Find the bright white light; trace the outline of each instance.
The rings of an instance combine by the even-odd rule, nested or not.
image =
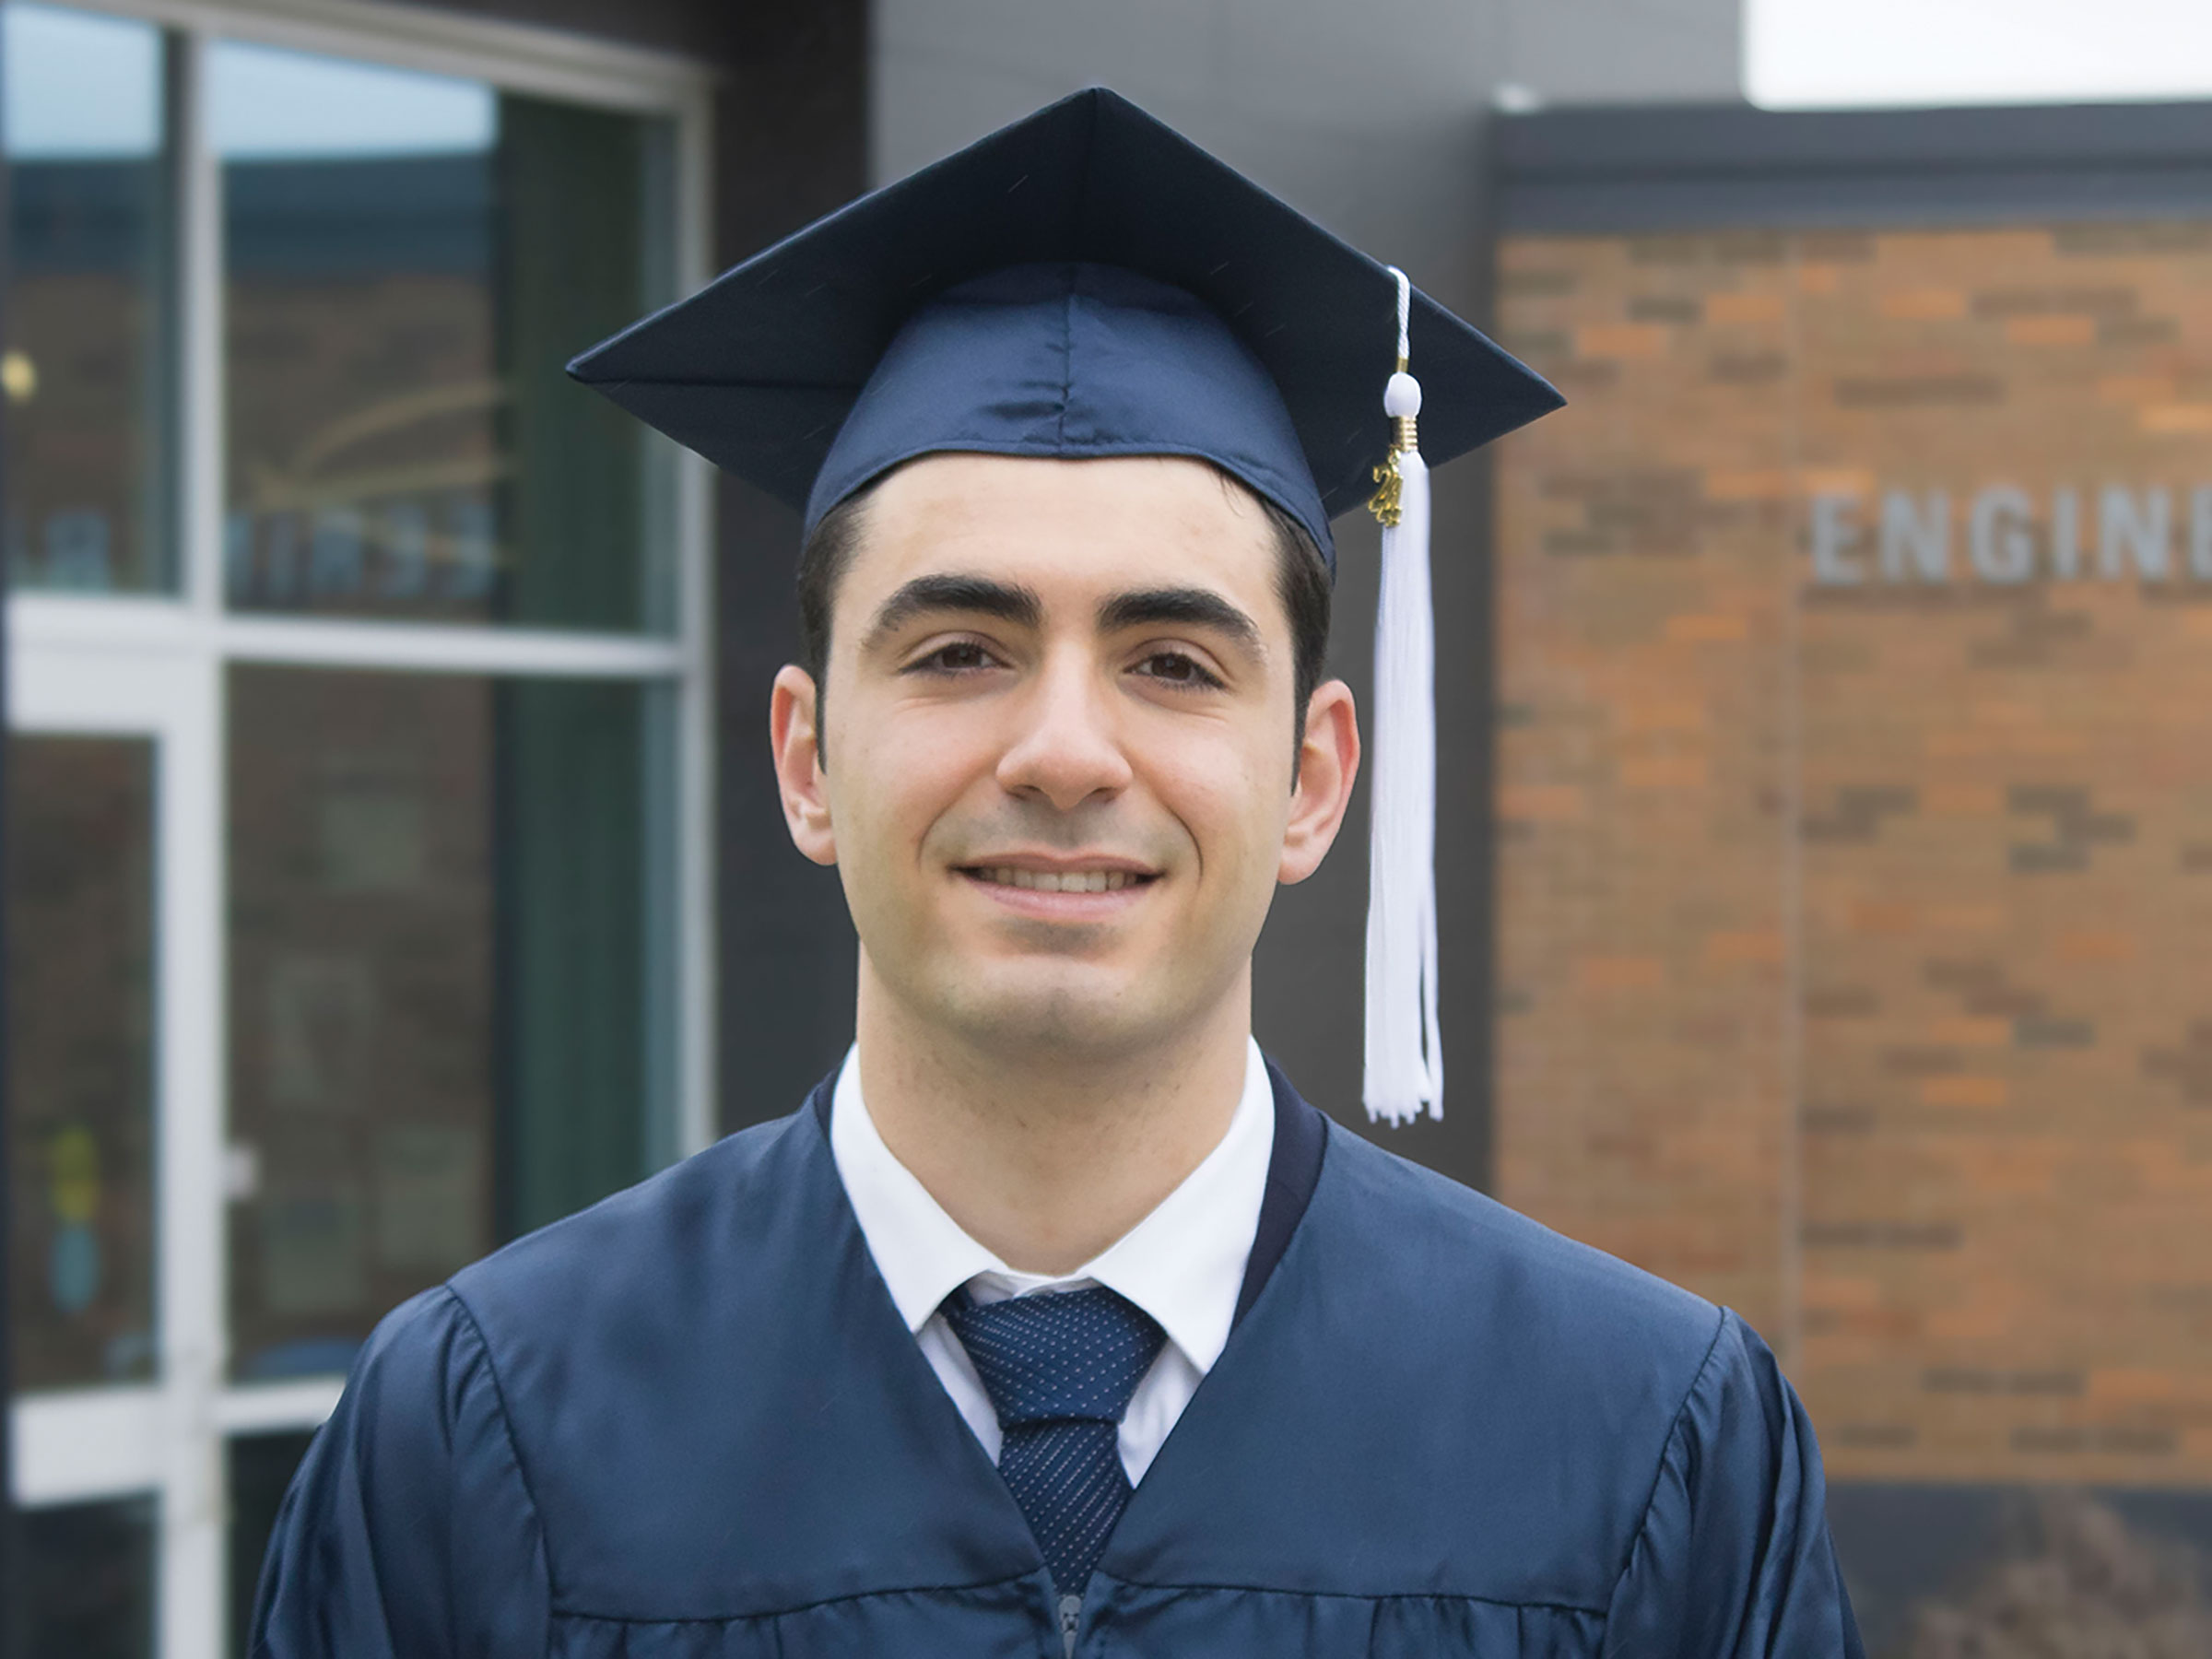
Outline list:
[[[159,142],[159,34],[143,23],[22,4],[0,6],[0,56],[6,66],[0,84],[0,110],[5,110],[0,143],[15,160],[145,157],[154,153]]]
[[[1745,0],[1746,91],[1753,102],[1774,108],[2098,101],[2212,97],[2212,0]]]
[[[211,137],[218,155],[229,160],[436,154],[487,149],[495,139],[497,120],[495,94],[480,83],[227,41],[211,52],[207,65]]]

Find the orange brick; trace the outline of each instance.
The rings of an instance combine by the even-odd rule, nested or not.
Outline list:
[[[2159,434],[2198,434],[2212,432],[2212,405],[2171,403],[2146,407],[2139,414],[2139,424],[2145,432]]]
[[[1985,903],[1949,903],[1931,906],[1927,912],[1927,924],[1932,930],[1965,934],[1993,932],[2002,927],[2006,920],[2006,912],[2000,904]]]
[[[1700,702],[1687,700],[1637,699],[1622,705],[1615,711],[1615,719],[1622,732],[1640,733],[1656,731],[1697,732],[1705,730],[1710,724],[1706,707]]]
[[[1772,931],[1721,932],[1709,936],[1704,948],[1707,960],[1715,964],[1748,964],[1779,965],[1785,959],[1786,941],[1783,934]]]
[[[2009,1045],[2013,1036],[2013,1025],[2009,1019],[1963,1017],[1936,1020],[1928,1029],[1929,1041],[1940,1045],[1964,1047],[2001,1047]]]
[[[1617,776],[1622,787],[1636,790],[1673,790],[1703,788],[1709,782],[1710,770],[1707,760],[1701,756],[1667,756],[1625,760],[1618,765]]]
[[[1657,989],[1666,979],[1664,965],[1658,959],[1637,957],[1596,957],[1583,959],[1577,965],[1577,979],[1582,990],[1596,992]]]
[[[1999,751],[1999,742],[1989,734],[1970,730],[1936,728],[1924,732],[1921,739],[1924,751],[1930,759],[1952,759],[1990,755]]]
[[[2051,1192],[2054,1184],[2056,1159],[2046,1147],[1991,1145],[1970,1147],[1960,1163],[1970,1186],[1980,1193],[2020,1196],[2043,1194]],[[1941,1102],[1947,1104],[2002,1105],[2002,1095],[1993,1100]],[[1974,1081],[1994,1082],[1993,1078]]]
[[[2109,1367],[2091,1371],[2088,1379],[2086,1398],[2094,1406],[2163,1403],[2176,1398],[2182,1392],[2179,1380],[2171,1371]]]
[[[1932,783],[1922,792],[1920,804],[1924,811],[1936,817],[1984,817],[2003,813],[2006,807],[2005,793],[1994,786],[1954,783]]]
[[[1792,491],[1792,476],[1787,470],[1776,468],[1763,469],[1713,468],[1704,472],[1702,483],[1703,491],[1709,500],[1719,501],[1774,500],[1787,499]]]
[[[2136,941],[2131,935],[2109,930],[2088,930],[2064,934],[2056,940],[2054,953],[2059,960],[2070,963],[2121,963],[2132,959],[2136,953]]]
[[[1583,326],[1573,331],[1575,355],[1584,358],[1637,358],[1655,356],[1665,350],[1666,332],[1663,325],[1636,324],[1613,324]]]
[[[1897,935],[1912,932],[1918,919],[1916,907],[1903,901],[1868,900],[1851,905],[1849,912],[1850,925],[1855,933],[1876,935]]]
[[[1711,295],[1706,301],[1706,318],[1710,323],[1724,324],[1760,324],[1780,322],[1784,314],[1783,297],[1778,293],[1744,292]]]
[[[1500,787],[1497,799],[1499,815],[1505,819],[1526,822],[1581,822],[1587,815],[1586,791],[1574,785],[1509,784]]]
[[[2175,381],[2169,375],[2120,374],[2099,377],[2096,385],[2096,394],[2100,402],[2122,404],[2170,403],[2173,400],[2176,391]]]
[[[2006,321],[2004,333],[2007,344],[2019,347],[2078,347],[2090,345],[2096,337],[2096,319],[2086,315],[2057,314],[2010,318]]]
[[[2014,1324],[2013,1313],[2003,1308],[1991,1306],[1949,1309],[1930,1312],[1925,1323],[1925,1334],[1932,1339],[1941,1341],[1984,1341],[2008,1335]]]
[[[1666,623],[1666,635],[1670,640],[1685,642],[1730,642],[1744,641],[1749,634],[1748,618],[1741,614],[1675,615]]]
[[[2009,1090],[2006,1082],[2003,1077],[1961,1075],[1928,1078],[1922,1082],[1918,1091],[1923,1103],[1931,1106],[1951,1106],[1979,1108],[1996,1108],[2006,1104]]]
[[[1953,321],[1964,318],[1967,313],[1967,297],[1962,290],[1942,288],[1918,288],[1888,292],[1881,295],[1878,314],[1889,320]]]
[[[1802,468],[1799,473],[1800,487],[1806,495],[1868,495],[1877,488],[1877,475],[1869,467],[1845,465],[1816,465]]]

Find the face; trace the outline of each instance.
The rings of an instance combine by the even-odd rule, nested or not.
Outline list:
[[[1174,457],[1060,461],[949,453],[912,462],[879,485],[834,603],[826,743],[815,743],[813,683],[795,666],[779,676],[771,723],[787,818],[801,851],[839,869],[862,945],[864,993],[894,996],[906,1013],[991,1053],[1043,1047],[1068,1056],[1123,1054],[1249,996],[1249,959],[1277,882],[1300,880],[1318,865],[1340,824],[1358,757],[1349,692],[1338,682],[1316,690],[1302,746],[1293,744],[1293,641],[1277,589],[1274,532],[1254,500],[1207,465]]]

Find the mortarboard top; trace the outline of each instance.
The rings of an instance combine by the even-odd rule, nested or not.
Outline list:
[[[1392,438],[1379,394],[1396,356],[1396,278],[1388,271],[1112,91],[1079,91],[806,228],[575,359],[570,371],[659,430],[815,518],[888,463],[931,450],[985,448],[1028,453],[1192,453],[1217,460],[1294,512],[1329,554],[1326,520],[1365,501]],[[1029,265],[1113,266],[1194,296],[1213,316],[1194,321],[1176,351],[1151,353],[1155,371],[1194,350],[1226,371],[1217,320],[1279,391],[1279,405],[1240,418],[1218,392],[1211,411],[1189,407],[1194,390],[1219,378],[1193,372],[1159,378],[1128,362],[1105,370],[1107,404],[1166,428],[1151,449],[1124,418],[1108,443],[1072,435],[1049,451],[1018,436],[1035,426],[975,383],[898,399],[877,422],[909,420],[903,454],[866,442],[824,475],[835,441],[900,329],[948,289],[981,276]],[[1441,464],[1559,406],[1553,388],[1473,328],[1417,291],[1411,314],[1423,386],[1421,448]],[[1319,511],[1236,463],[1272,453],[1284,410],[1300,452],[1273,474],[1304,462]],[[1034,336],[1050,306],[1018,307],[1031,352],[1066,347]],[[987,378],[973,348],[930,353],[940,376],[962,362]],[[971,406],[942,433],[919,429],[964,397]],[[1063,270],[1065,287],[1098,286],[1101,273]],[[990,349],[989,324],[966,333],[967,346]],[[909,371],[906,393],[928,389]],[[1245,404],[1274,402],[1255,387]]]

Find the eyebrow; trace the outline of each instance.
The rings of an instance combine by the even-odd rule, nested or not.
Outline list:
[[[877,609],[862,645],[871,651],[920,617],[943,613],[987,616],[1033,629],[1041,623],[1044,606],[1034,588],[958,572],[920,576],[901,585]],[[1266,655],[1262,629],[1246,612],[1215,592],[1192,586],[1126,591],[1110,596],[1100,603],[1095,622],[1100,634],[1166,625],[1199,628],[1215,632],[1253,656]]]
[[[1035,589],[977,576],[958,574],[932,574],[915,578],[897,589],[877,610],[863,643],[864,652],[878,647],[887,638],[921,616],[949,612],[990,617],[1034,629],[1042,618],[1042,603]]]
[[[1248,614],[1218,594],[1204,588],[1180,587],[1124,592],[1101,601],[1096,621],[1101,634],[1141,627],[1176,625],[1204,629],[1218,634],[1254,656],[1266,655],[1261,629]]]

